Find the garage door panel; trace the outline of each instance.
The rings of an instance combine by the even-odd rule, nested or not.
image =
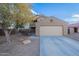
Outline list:
[[[58,34],[58,36],[62,35],[62,26],[41,26],[40,29],[40,36],[57,36]]]

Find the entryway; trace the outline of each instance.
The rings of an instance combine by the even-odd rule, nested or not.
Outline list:
[[[78,28],[76,27],[74,27],[74,33],[78,33]]]

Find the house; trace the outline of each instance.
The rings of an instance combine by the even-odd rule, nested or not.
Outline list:
[[[79,23],[75,23],[73,24],[69,24],[68,27],[68,33],[70,34],[74,33],[78,33],[79,31]]]
[[[39,15],[37,18],[37,20],[35,24],[36,24],[35,27],[36,27],[35,30],[37,32],[35,32],[37,36],[58,36],[67,35],[68,34],[68,30],[66,29],[68,29],[67,24],[66,22],[57,18],[52,16],[53,17],[42,16],[44,15]]]

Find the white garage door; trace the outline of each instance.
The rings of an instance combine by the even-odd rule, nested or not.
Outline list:
[[[62,28],[62,26],[41,26],[40,29],[40,36],[59,36],[63,35]]]

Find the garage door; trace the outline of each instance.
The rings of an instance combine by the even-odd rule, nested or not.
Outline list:
[[[59,36],[63,35],[62,28],[62,26],[41,26],[40,29],[40,36]]]

